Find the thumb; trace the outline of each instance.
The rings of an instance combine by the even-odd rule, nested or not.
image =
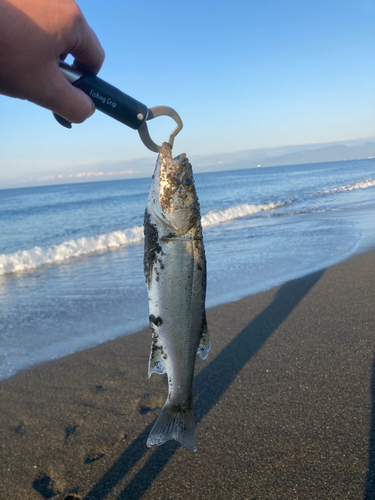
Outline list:
[[[95,111],[95,106],[92,100],[85,93],[68,82],[59,69],[56,69],[51,76],[52,78],[47,91],[44,95],[45,97],[44,102],[40,104],[72,123],[81,123],[91,116]]]

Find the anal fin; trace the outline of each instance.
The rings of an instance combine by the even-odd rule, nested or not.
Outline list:
[[[207,326],[206,313],[204,312],[202,323],[202,327],[200,341],[197,350],[197,355],[204,361],[207,357],[211,348],[211,343],[209,335]]]
[[[150,377],[152,373],[162,374],[166,373],[166,369],[163,358],[163,348],[157,344],[158,343],[153,342],[151,348],[148,371],[148,377]]]

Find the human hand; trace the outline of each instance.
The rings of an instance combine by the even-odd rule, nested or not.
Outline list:
[[[94,33],[87,23],[77,4],[72,0],[0,0],[0,93],[8,96],[27,100],[53,111],[73,123],[80,123],[93,114],[95,107],[92,100],[80,90],[72,86],[65,78],[59,69],[59,60],[71,54],[75,57],[74,66],[81,70],[97,74],[101,67],[105,56],[104,51]]]

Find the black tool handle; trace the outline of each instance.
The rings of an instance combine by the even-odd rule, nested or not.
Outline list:
[[[115,119],[136,130],[139,129],[147,118],[148,110],[147,106],[138,101],[91,73],[83,73],[76,68],[60,60],[59,68],[70,83],[84,92],[93,100],[96,108]],[[72,124],[60,116],[54,113],[55,117],[60,124],[70,129]]]
[[[148,107],[96,76],[87,73],[72,84],[81,90],[92,99],[97,109],[126,125],[136,130],[141,126],[147,117]]]

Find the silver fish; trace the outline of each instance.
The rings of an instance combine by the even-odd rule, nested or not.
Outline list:
[[[145,239],[144,270],[148,291],[152,344],[149,362],[149,378],[152,373],[167,374],[169,390],[166,402],[147,440],[148,448],[155,444],[159,446],[169,440],[174,439],[193,451],[197,451],[193,405],[192,386],[196,354],[205,360],[210,350],[210,341],[208,335],[205,308],[206,280],[206,262],[202,236],[199,202],[196,193],[191,164],[184,153],[173,160],[170,144],[163,143],[156,165],[145,215],[144,227]]]

